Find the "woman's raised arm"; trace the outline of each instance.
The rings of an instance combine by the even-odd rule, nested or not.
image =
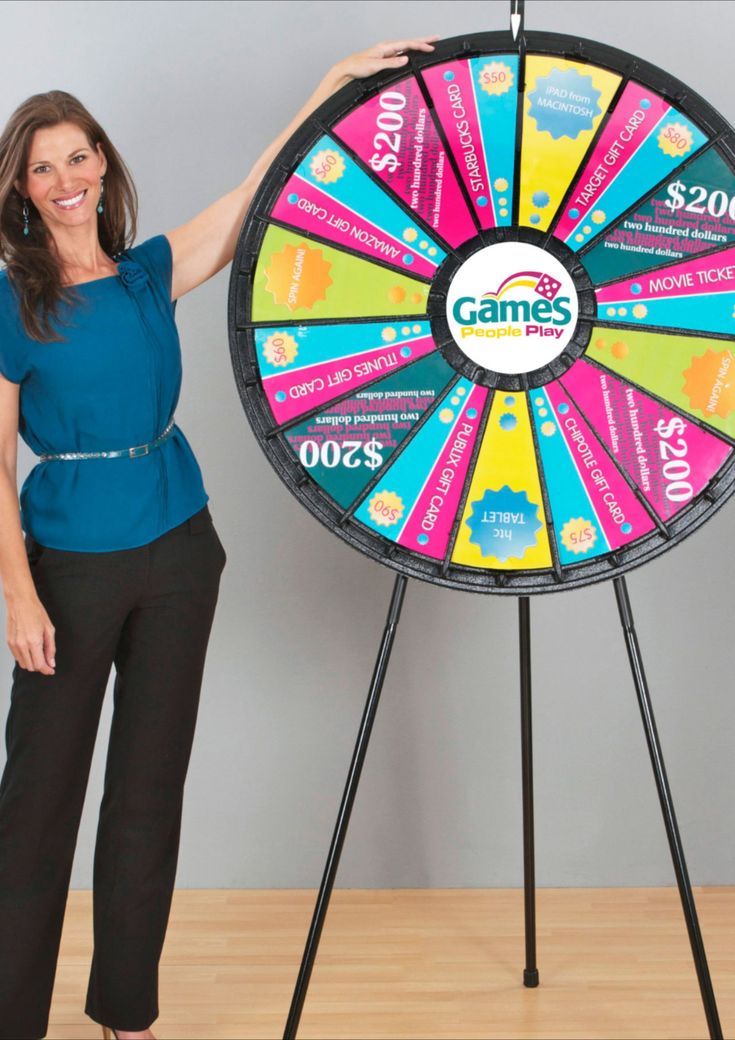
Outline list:
[[[408,62],[407,50],[431,51],[436,35],[382,43],[348,57],[331,68],[307,102],[283,131],[262,154],[241,184],[208,207],[187,223],[167,233],[173,256],[172,299],[177,299],[214,275],[233,260],[238,234],[253,197],[268,168],[285,143],[302,122],[332,94],[352,79],[367,77],[387,69],[400,67]]]

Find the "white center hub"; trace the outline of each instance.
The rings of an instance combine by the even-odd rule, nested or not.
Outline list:
[[[564,351],[576,329],[579,307],[577,294],[572,278],[566,269],[554,256],[537,246],[521,242],[501,242],[478,250],[456,271],[447,296],[447,319],[452,336],[460,349],[471,361],[497,373],[508,374],[528,373],[547,365]]]

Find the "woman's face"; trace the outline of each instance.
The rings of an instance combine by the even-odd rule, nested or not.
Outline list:
[[[99,145],[96,150],[91,147],[84,131],[73,123],[66,122],[37,130],[32,139],[25,175],[25,183],[18,181],[16,187],[24,197],[29,197],[50,230],[77,227],[92,222],[96,230],[97,223],[96,209],[100,198],[100,180],[107,168],[106,159]]]

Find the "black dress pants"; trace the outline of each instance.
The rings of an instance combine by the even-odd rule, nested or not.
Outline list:
[[[206,505],[198,514],[143,547],[102,553],[62,551],[44,547],[27,537],[26,548],[37,591],[55,627],[56,669],[53,676],[15,666],[6,728],[7,763],[0,784],[0,1039],[39,1040],[46,1032],[74,851],[103,700],[111,669],[115,665],[114,702],[94,860],[94,948],[85,1011],[94,1021],[121,1030],[145,1030],[158,1017],[158,966],[167,926],[177,866],[183,791],[194,733],[205,658],[226,556]]]

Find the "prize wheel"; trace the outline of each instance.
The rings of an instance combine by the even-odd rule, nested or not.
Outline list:
[[[229,310],[232,361],[245,412],[267,457],[294,495],[338,537],[403,574],[454,588],[519,595],[570,588],[617,576],[667,550],[709,518],[734,490],[735,376],[731,347],[735,325],[735,138],[728,123],[684,84],[638,58],[595,42],[540,32],[524,34],[519,48],[507,31],[445,40],[401,69],[349,84],[315,112],[291,138],[264,178],[243,227],[233,266]]]

